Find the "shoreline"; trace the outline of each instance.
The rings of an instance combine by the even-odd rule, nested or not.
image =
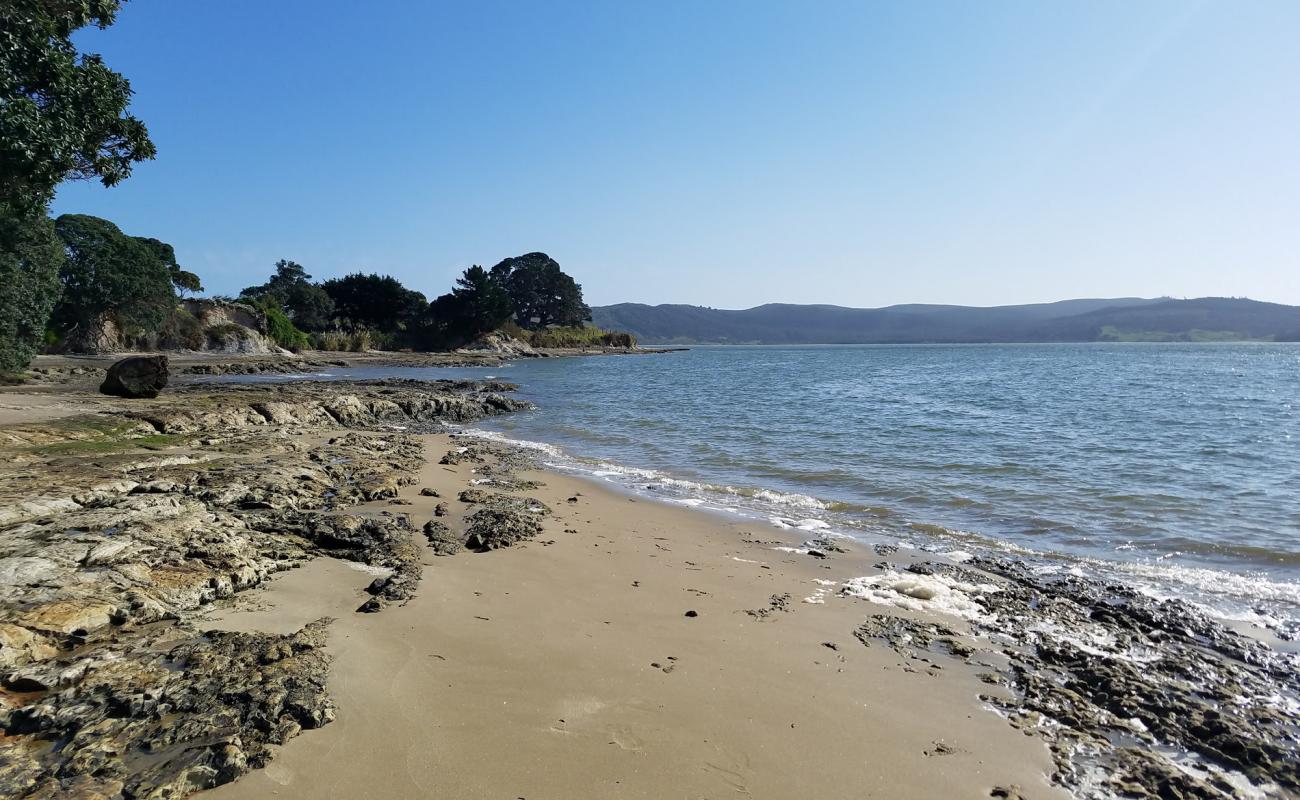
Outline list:
[[[1051,766],[1047,749],[981,707],[977,665],[918,671],[887,648],[866,648],[852,637],[861,612],[851,604],[802,602],[827,588],[815,581],[847,580],[877,557],[868,550],[839,556],[830,564],[779,551],[751,525],[728,523],[694,510],[634,499],[588,480],[544,470],[527,470],[517,479],[544,483],[526,493],[554,510],[538,538],[499,551],[426,557],[424,585],[412,600],[373,619],[341,619],[331,637],[345,637],[330,677],[340,701],[338,721],[287,745],[269,768],[211,792],[213,798],[314,797],[331,791],[349,796],[566,797],[764,796],[989,796],[1012,787],[1026,797],[1065,797],[1045,781]],[[212,622],[234,630],[297,626],[314,612],[319,599],[357,592],[354,571],[312,563],[280,578],[263,593],[268,608],[217,615]],[[420,479],[397,496],[418,505],[425,486],[451,499],[474,479],[474,463],[438,465],[438,455],[467,441],[429,434]],[[473,508],[448,498],[454,520]],[[365,752],[365,759],[339,761],[338,753]]]
[[[49,784],[49,753],[34,745],[88,712],[128,755],[147,745],[149,769],[117,778],[58,772],[62,796],[118,797],[124,784],[186,792],[217,785],[217,796],[314,796],[347,787],[352,796],[625,797],[753,795],[1046,797],[1085,796],[1286,797],[1295,791],[1295,662],[1183,605],[1072,576],[1037,573],[1014,559],[979,557],[959,564],[927,552],[826,540],[812,553],[759,521],[734,520],[621,492],[590,479],[537,468],[525,451],[489,440],[422,432],[524,407],[501,382],[380,380],[310,384],[186,384],[154,401],[107,401],[100,421],[32,419],[0,429],[10,460],[62,492],[34,497],[25,477],[0,473],[0,564],[18,591],[0,598],[0,661],[5,668],[0,753],[13,763],[0,782],[15,797]],[[159,762],[152,705],[120,693],[152,682],[144,697],[198,696]],[[311,686],[307,695],[251,692],[249,706],[227,707],[221,684]],[[215,744],[185,739],[190,723],[208,729],[232,713],[237,726]],[[168,550],[191,529],[220,534],[220,548]],[[120,676],[96,685],[105,705],[80,706],[90,680],[112,663]],[[79,560],[68,562],[57,531],[74,534]],[[105,575],[135,583],[124,605]],[[154,652],[181,666],[158,672]],[[292,653],[263,661],[240,659],[260,653]],[[95,717],[126,702],[128,715]],[[466,539],[492,549],[467,553]]]
[[[1158,559],[1107,558],[1097,553],[1040,550],[995,536],[928,520],[912,520],[891,514],[887,524],[864,516],[877,514],[881,509],[824,496],[815,496],[790,486],[712,483],[700,476],[680,477],[659,468],[649,468],[576,454],[557,444],[516,438],[491,422],[470,432],[473,436],[545,455],[549,468],[603,485],[632,496],[693,509],[725,519],[784,531],[794,545],[825,537],[842,537],[866,546],[881,544],[914,549],[938,558],[976,554],[1022,561],[1042,569],[1081,570],[1089,578],[1129,585],[1155,597],[1187,600],[1222,624],[1285,653],[1300,654],[1300,599],[1295,582],[1267,570],[1234,569],[1220,564],[1164,564]]]

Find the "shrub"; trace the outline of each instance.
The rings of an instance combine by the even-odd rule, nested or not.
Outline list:
[[[631,348],[635,348],[637,341],[635,335],[624,331],[607,331],[602,334],[602,344],[608,347]]]
[[[203,328],[198,319],[183,309],[177,307],[171,313],[159,333],[158,344],[159,348],[172,350],[177,349],[198,350],[203,347],[205,337]]]
[[[535,330],[525,329],[512,320],[497,329],[500,333],[527,343],[534,347],[547,348],[619,347],[626,348],[635,347],[636,337],[630,333],[619,331],[605,331],[593,325],[563,327],[559,326]]]
[[[215,349],[224,347],[232,339],[244,339],[247,334],[247,329],[234,323],[223,323],[206,329],[206,335],[208,346]]]
[[[341,352],[362,352],[372,349],[385,349],[387,345],[391,343],[393,337],[364,328],[352,332],[330,331],[310,334],[308,340],[311,347],[318,350]]]
[[[279,306],[269,302],[265,302],[260,305],[267,318],[267,327],[268,333],[277,345],[295,352],[307,348],[309,343],[307,335],[295,327],[293,323]]]

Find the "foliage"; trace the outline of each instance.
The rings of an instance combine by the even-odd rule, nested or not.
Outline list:
[[[637,339],[632,334],[619,331],[605,331],[593,325],[561,327],[554,327],[533,331],[521,328],[515,322],[508,322],[500,328],[500,332],[539,348],[634,347]]]
[[[296,328],[306,331],[322,331],[331,327],[335,309],[334,302],[321,286],[310,282],[311,277],[302,266],[295,262],[282,259],[275,264],[276,272],[266,284],[245,288],[241,294],[251,299],[269,295],[292,321]]]
[[[511,317],[512,309],[508,294],[481,266],[475,265],[467,269],[457,281],[451,293],[440,296],[429,306],[428,317],[422,331],[425,346],[434,349],[448,349],[460,346],[483,334],[497,329]]]
[[[237,324],[228,322],[210,326],[205,332],[208,345],[214,349],[220,349],[224,347],[232,340],[241,340],[247,337],[249,332],[247,328]]]
[[[344,352],[363,352],[373,349],[386,349],[386,345],[380,343],[380,339],[383,335],[368,329],[359,329],[350,332],[332,331],[311,334],[309,338],[311,347],[318,350]]]
[[[52,320],[65,331],[86,331],[106,320],[114,321],[125,335],[135,337],[148,335],[159,331],[176,302],[171,272],[156,247],[139,238],[125,235],[110,221],[87,215],[62,215],[55,222],[55,228],[66,249],[67,258],[60,273],[64,293],[55,309]]]
[[[309,340],[306,334],[295,326],[293,322],[276,301],[273,295],[267,294],[253,300],[253,304],[266,314],[268,336],[279,346],[296,352],[309,347]]]
[[[43,340],[47,320],[60,292],[59,272],[64,260],[63,248],[54,231],[53,223],[44,213],[19,215],[8,211],[0,203],[0,373],[20,370],[28,364]]]
[[[336,316],[343,326],[351,329],[370,328],[385,333],[413,330],[419,325],[427,310],[428,305],[424,294],[406,288],[395,278],[385,275],[357,273],[326,281],[322,286],[334,303]]]
[[[197,318],[182,308],[173,308],[159,333],[158,342],[158,348],[170,350],[180,349],[193,350],[199,350],[203,347],[205,336],[202,325]]]
[[[121,0],[83,0],[79,2],[52,2],[48,0],[6,0],[0,4],[0,204],[23,213],[37,213],[46,207],[56,186],[64,180],[97,178],[106,186],[113,186],[130,175],[133,163],[155,157],[156,150],[143,123],[126,112],[132,92],[126,78],[108,68],[97,54],[79,55],[70,38],[76,30],[91,24],[103,29],[112,24]]]
[[[282,259],[275,263],[275,272],[267,283],[257,286],[245,287],[240,296],[259,297],[266,295],[273,295],[277,302],[283,303],[290,287],[310,282],[311,275],[307,273],[304,267],[296,262]]]
[[[580,285],[560,269],[559,263],[540,251],[506,259],[491,268],[491,278],[508,293],[516,322],[524,328],[536,330],[552,326],[581,326],[583,322],[591,319],[591,309],[584,303]]]
[[[177,261],[173,246],[154,238],[140,237],[135,237],[143,245],[149,248],[162,262],[167,267],[174,288],[182,294],[187,291],[194,292],[204,291],[199,276],[182,268]]]

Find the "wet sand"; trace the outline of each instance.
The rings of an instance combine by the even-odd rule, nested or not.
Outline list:
[[[853,632],[879,605],[838,595],[817,580],[839,582],[868,573],[879,557],[864,549],[823,560],[771,549],[799,544],[801,532],[733,522],[694,510],[633,498],[589,481],[549,473],[520,473],[547,485],[527,493],[555,509],[538,539],[498,551],[428,558],[417,597],[377,614],[355,614],[370,576],[343,562],[320,558],[213,613],[211,627],[287,632],[322,616],[332,616],[330,690],[337,703],[337,721],[290,740],[267,767],[200,796],[214,798],[629,798],[987,798],[1000,786],[1027,798],[1066,797],[1046,781],[1053,764],[1042,741],[1019,732],[981,703],[978,694],[1000,690],[978,681],[979,659],[924,668],[877,643],[866,647]],[[434,503],[447,502],[453,529],[470,508],[454,499],[472,477],[473,464],[439,466],[450,440],[440,435],[425,437],[428,458],[419,481],[401,492],[409,507],[375,503],[360,508],[409,513],[418,527],[431,517]],[[442,501],[418,495],[422,486],[437,489]],[[771,598],[790,595],[782,610]]]

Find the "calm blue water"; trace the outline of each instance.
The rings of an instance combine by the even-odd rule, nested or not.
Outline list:
[[[1293,619],[1300,609],[1300,344],[1119,344],[1109,345],[703,347],[666,355],[522,361],[504,368],[454,371],[472,377],[494,376],[519,383],[540,410],[492,421],[485,426],[509,438],[557,444],[556,461],[671,499],[723,508],[788,525],[795,540],[820,526],[870,540],[902,541],[939,550],[1027,549],[1045,558],[1127,577],[1160,590],[1218,600],[1233,608],[1263,607]],[[392,374],[446,377],[452,370],[385,370]]]

